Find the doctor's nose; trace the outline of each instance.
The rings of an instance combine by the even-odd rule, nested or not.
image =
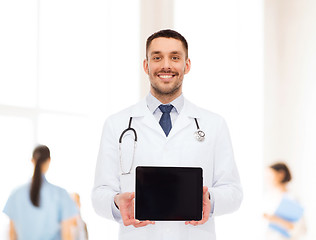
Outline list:
[[[161,67],[165,70],[170,70],[172,68],[170,59],[166,58],[162,61],[162,66]]]

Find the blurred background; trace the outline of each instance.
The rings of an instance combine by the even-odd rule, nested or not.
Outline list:
[[[268,165],[278,159],[284,160],[291,168],[293,175],[292,189],[298,194],[304,206],[308,232],[305,239],[316,239],[316,230],[311,227],[316,220],[315,194],[316,146],[316,1],[312,0],[194,0],[0,0],[0,181],[1,187],[0,206],[2,210],[11,191],[31,178],[33,169],[31,162],[32,149],[39,143],[46,144],[51,150],[51,166],[46,178],[53,183],[80,194],[82,218],[87,223],[90,239],[117,239],[118,225],[96,215],[92,207],[90,198],[103,121],[110,115],[145,97],[149,89],[148,79],[142,69],[142,62],[145,57],[145,41],[150,34],[163,28],[172,28],[184,35],[189,43],[189,56],[192,62],[191,72],[184,78],[184,95],[193,102],[223,116],[226,120],[230,129],[237,164],[239,169],[244,190],[244,200],[239,212],[216,218],[218,240],[262,238],[264,202],[262,198],[265,189],[264,172]],[[6,239],[10,220],[0,212],[0,239]]]

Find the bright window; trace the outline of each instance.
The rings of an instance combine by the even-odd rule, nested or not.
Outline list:
[[[95,167],[103,124],[106,117],[138,100],[140,89],[139,67],[142,63],[140,59],[139,42],[139,1],[58,0],[52,1],[46,0],[36,1],[12,0],[14,1],[1,1],[0,6],[0,117],[0,178],[2,193],[0,199],[0,206],[2,210],[11,190],[31,179],[33,168],[31,163],[32,151],[36,144],[46,144],[51,150],[52,161],[47,175],[47,179],[71,192],[77,192],[81,195],[82,217],[87,222],[90,238],[95,240],[107,238],[116,240],[118,224],[98,217],[92,208],[90,197],[93,185]],[[0,239],[7,239],[8,218],[0,212]]]

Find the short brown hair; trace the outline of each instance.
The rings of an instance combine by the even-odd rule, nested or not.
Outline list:
[[[290,182],[292,178],[291,173],[288,167],[285,163],[281,162],[277,162],[277,163],[271,165],[270,168],[278,172],[282,172],[284,173],[283,180],[282,178],[281,183],[285,183]]]
[[[166,30],[161,30],[152,34],[153,35],[149,36],[146,42],[146,58],[148,58],[148,50],[151,43],[155,38],[161,38],[159,37],[167,38],[171,38],[176,39],[181,41],[185,50],[186,58],[187,60],[188,56],[188,44],[185,38],[179,33],[173,30],[169,29],[164,29]]]

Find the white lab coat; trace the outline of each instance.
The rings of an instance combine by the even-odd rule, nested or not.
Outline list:
[[[215,201],[213,215],[205,224],[197,226],[187,225],[182,222],[158,222],[154,225],[137,228],[133,226],[124,226],[120,220],[119,240],[143,240],[147,239],[156,240],[170,239],[175,240],[198,239],[212,240],[216,239],[215,235],[214,216],[230,213],[238,209],[242,200],[242,191],[238,173],[234,159],[229,133],[225,122],[220,116],[197,107],[185,99],[183,108],[170,132],[167,138],[160,125],[148,108],[145,100],[108,118],[104,126],[96,168],[94,188],[92,194],[92,200],[96,213],[108,219],[116,220],[113,215],[114,208],[113,201],[114,197],[118,192],[135,192],[135,167],[140,166],[172,166],[203,167],[203,185],[208,187]],[[137,132],[137,144],[131,175],[120,175],[119,144],[119,138],[122,132],[127,128],[130,117],[133,117],[132,126]],[[123,141],[122,151],[123,167],[127,171],[132,161],[133,145],[133,134],[126,134]],[[197,141],[194,134],[197,129],[194,118],[197,118],[200,129],[205,132],[205,140],[201,142]]]

